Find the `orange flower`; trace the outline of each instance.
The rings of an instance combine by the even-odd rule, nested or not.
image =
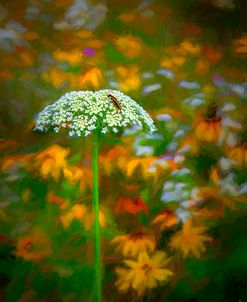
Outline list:
[[[31,153],[23,155],[11,155],[7,156],[2,159],[1,168],[4,171],[9,169],[14,165],[18,163],[19,164],[26,164],[33,158],[33,154]]]
[[[125,166],[127,176],[129,177],[133,176],[134,172],[139,169],[145,179],[149,176],[153,174],[153,171],[148,169],[150,168],[152,163],[153,163],[155,159],[156,158],[148,156],[150,157],[145,157],[135,158],[128,161]]]
[[[79,83],[81,86],[82,87],[92,87],[97,89],[101,85],[104,80],[103,74],[101,70],[99,68],[93,67],[88,70],[82,75],[81,75],[79,79]]]
[[[189,218],[187,222],[188,223],[183,224],[182,230],[178,232],[175,236],[173,236],[170,243],[172,248],[176,249],[180,249],[182,252],[184,257],[187,257],[190,253],[194,255],[196,257],[200,257],[202,253],[206,250],[205,243],[211,241],[212,239],[208,236],[204,234],[206,230],[206,228],[202,226],[195,226],[197,227],[192,226],[191,220]]]
[[[140,87],[141,83],[140,73],[139,71],[139,67],[135,65],[130,66],[126,67],[122,66],[118,66],[116,69],[118,76],[121,89],[122,90],[125,92],[130,92],[128,91],[136,90]]]
[[[82,60],[82,55],[83,57],[82,50],[81,52],[78,48],[77,50],[67,51],[68,52],[64,51],[58,50],[54,52],[54,58],[58,61],[66,61],[72,66],[78,65]]]
[[[142,211],[146,212],[148,209],[148,208],[144,203],[140,197],[134,199],[123,197],[121,197],[118,202],[116,206],[116,211],[119,212],[125,212],[133,214],[137,214]]]
[[[221,58],[222,55],[220,49],[215,47],[211,45],[205,45],[203,49],[203,53],[206,58],[210,64],[215,64],[219,62]]]
[[[51,192],[49,192],[47,196],[47,201],[51,203],[59,205],[61,209],[62,209],[66,208],[68,204],[67,200],[66,200],[63,198],[58,196]]]
[[[178,218],[172,211],[168,210],[164,210],[151,222],[154,224],[160,224],[160,229],[163,230],[167,228],[171,227],[178,223]]]
[[[55,68],[50,68],[47,72],[43,74],[44,80],[45,80],[52,83],[55,88],[58,88],[67,81],[69,80],[68,77],[68,73],[66,73],[54,67]]]
[[[69,227],[71,223],[74,219],[76,219],[83,222],[84,217],[87,215],[87,210],[85,205],[77,204],[73,206],[68,212],[64,214],[60,217],[61,221],[65,228]]]
[[[130,260],[125,260],[124,262],[127,267],[123,268],[118,266],[115,271],[118,276],[118,279],[115,284],[118,288],[120,292],[128,292],[131,288],[135,290],[139,297],[143,296],[146,290],[157,287],[161,282],[166,281],[174,274],[167,268],[167,266],[170,260],[163,251],[156,251],[151,257],[146,253],[140,253],[136,261]]]
[[[41,230],[37,229],[36,228],[31,235],[28,235],[17,240],[17,248],[15,253],[17,257],[21,257],[26,260],[30,261],[37,262],[50,256],[52,251],[50,241],[47,236],[45,236]]]
[[[199,75],[203,75],[204,74],[208,71],[209,67],[209,64],[207,60],[201,59],[197,61],[196,65],[195,70]]]
[[[111,149],[107,152],[101,155],[100,154],[100,159],[101,167],[104,172],[106,175],[110,175],[114,168],[118,167],[121,168],[121,166],[125,167],[129,153],[129,152],[128,148],[121,146],[117,146]]]
[[[153,252],[156,244],[154,236],[145,234],[140,231],[138,231],[133,234],[127,235],[120,235],[115,237],[112,241],[112,243],[117,245],[117,246],[116,250],[122,252],[122,254],[126,257],[130,256],[131,257],[137,257],[138,254],[142,252],[149,253]]]
[[[182,42],[180,46],[183,53],[184,52],[192,55],[196,55],[200,54],[201,49],[200,45],[199,45],[195,43],[193,43],[187,40],[186,40]]]
[[[233,161],[233,164],[241,166],[247,166],[247,143],[246,143],[242,146],[240,146],[230,149],[228,153],[228,158]]]
[[[83,223],[86,230],[86,231],[90,231],[91,230],[94,223],[94,212],[92,211],[90,212],[88,212],[84,219]],[[99,213],[99,221],[100,225],[102,228],[105,227],[106,223],[106,216],[105,214],[106,210],[102,207],[101,206]]]
[[[68,155],[69,151],[68,149],[64,149],[64,148],[58,145],[54,145],[40,152],[35,156],[35,160],[34,167],[39,168],[41,174],[44,178],[48,178],[49,174],[50,175],[57,181],[59,178],[63,170],[67,165],[66,156]]]
[[[243,54],[247,54],[247,34],[244,35],[235,41],[236,46],[235,51],[236,53]]]
[[[76,166],[66,166],[63,170],[64,175],[67,180],[71,183],[75,183],[80,180],[81,180],[84,175],[84,173],[82,169],[80,167]]]
[[[214,142],[218,140],[220,134],[221,128],[221,120],[220,118],[216,119],[212,118],[213,119],[202,120],[196,125],[195,130],[195,136],[200,140],[208,142]]]
[[[131,58],[135,58],[139,56],[141,54],[142,48],[142,44],[141,40],[137,37],[130,35],[126,35],[128,36],[123,36],[118,38],[115,43],[117,48],[121,52],[127,57]]]
[[[177,67],[181,67],[185,62],[186,60],[183,56],[177,55],[178,56],[166,57],[163,59],[162,59],[161,63],[161,67],[163,67],[169,69],[175,70]]]
[[[84,227],[86,231],[90,231],[94,222],[94,213],[90,210],[84,205],[79,204],[75,204],[71,209],[66,211],[65,214],[61,215],[60,219],[64,227],[67,228],[69,227],[73,220],[76,220],[80,222]],[[99,219],[101,227],[104,227],[106,223],[106,219],[104,211],[103,212],[100,208]]]

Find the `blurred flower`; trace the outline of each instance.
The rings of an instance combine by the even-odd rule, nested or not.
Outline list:
[[[162,68],[158,70],[157,73],[157,74],[162,75],[163,75],[167,78],[169,79],[173,79],[174,78],[174,74],[173,71],[172,71],[168,69]]]
[[[209,63],[212,64],[216,64],[220,61],[222,56],[221,51],[219,48],[211,45],[205,45],[202,50],[203,54],[206,58]]]
[[[247,96],[247,83],[230,83],[229,86],[232,92],[238,96],[238,97],[242,98],[246,98]]]
[[[99,68],[93,67],[88,70],[81,76],[79,82],[80,80],[81,87],[92,87],[96,89],[100,86],[104,79],[102,72]]]
[[[219,180],[218,184],[220,185],[220,194],[222,194],[224,196],[236,197],[241,195],[246,196],[247,190],[247,182],[240,184],[242,185],[236,184],[236,183],[234,179],[235,178],[233,173],[230,173],[225,177]],[[226,205],[227,205],[231,208],[235,208],[234,201],[231,202],[234,204],[226,203]],[[222,200],[224,200],[229,201],[223,197],[222,196]]]
[[[86,48],[83,50],[83,54],[86,56],[94,56],[95,54],[95,52],[93,48]]]
[[[80,167],[76,166],[66,166],[63,170],[64,175],[67,180],[71,183],[75,183],[80,180],[81,180],[84,175],[84,172]]]
[[[129,160],[124,168],[126,171],[127,176],[129,177],[133,176],[134,173],[138,171],[141,172],[142,177],[147,178],[151,175],[153,175],[154,171],[151,169],[149,169],[151,166],[154,160],[154,157],[150,157],[150,156],[148,157],[143,157],[132,159]]]
[[[122,66],[120,66],[116,67],[116,69],[118,76],[121,90],[128,92],[132,90],[136,90],[140,87],[141,83],[140,74],[138,66],[134,65],[126,67]]]
[[[232,10],[235,8],[235,4],[234,2],[236,1],[232,0],[211,0],[210,2],[215,6],[221,9]]]
[[[23,34],[26,30],[21,24],[15,21],[8,21],[10,22],[6,23],[5,28],[1,28],[0,31],[0,48],[6,51],[12,51],[14,50],[16,46],[27,46],[27,42],[23,39]]]
[[[205,104],[205,99],[203,98],[205,98],[204,94],[200,93],[197,93],[190,97],[183,100],[183,103],[191,106],[192,107],[198,107]]]
[[[152,222],[152,224],[158,224],[160,225],[160,229],[163,230],[167,228],[171,227],[178,223],[178,218],[174,213],[173,211],[167,210],[163,210]]]
[[[219,118],[215,119],[214,118],[205,120],[204,119],[200,120],[199,121],[195,127],[195,136],[200,140],[208,142],[213,142],[218,141],[220,135],[221,129],[221,119]]]
[[[104,2],[94,5],[93,5],[87,0],[74,0],[73,4],[67,8],[63,20],[55,22],[54,25],[55,29],[60,30],[73,29],[77,29],[82,28],[93,30],[101,23],[102,23],[106,16],[107,11],[107,7],[102,3]]]
[[[153,84],[144,86],[143,91],[144,94],[147,94],[157,90],[161,89],[162,87],[160,83],[155,83]]]
[[[65,228],[69,227],[71,223],[74,219],[76,219],[82,222],[84,222],[84,220],[83,219],[88,215],[86,206],[84,205],[79,204],[75,204],[68,212],[62,215],[61,216],[60,218],[62,223]]]
[[[138,297],[143,296],[146,290],[157,287],[161,281],[167,281],[173,274],[167,267],[169,260],[164,252],[158,251],[151,256],[146,253],[140,253],[136,261],[130,260],[125,260],[124,262],[127,267],[125,268],[118,267],[115,269],[118,279],[115,284],[118,288],[120,292],[126,292],[132,288],[137,291]]]
[[[120,168],[126,164],[126,161],[128,161],[130,151],[129,151],[127,147],[118,145],[109,150],[109,151],[103,154],[100,154],[99,158],[101,166],[101,168],[104,172],[106,175],[110,175],[113,170],[117,168]]]
[[[115,207],[116,211],[119,212],[125,212],[133,214],[137,214],[143,211],[145,212],[149,209],[148,208],[140,197],[139,197],[135,199],[123,197],[121,197]]]
[[[141,54],[143,45],[142,46],[142,41],[137,37],[130,35],[126,35],[128,36],[120,36],[115,42],[117,49],[127,57],[131,58],[135,58],[139,56]]]
[[[45,80],[52,83],[53,84],[55,88],[57,88],[61,87],[64,83],[69,81],[69,74],[62,71],[56,68],[49,68],[48,71],[43,74],[43,76],[44,80]]]
[[[96,129],[102,133],[117,132],[123,127],[130,125],[137,124],[143,127],[147,131],[153,132],[155,128],[153,121],[144,109],[128,96],[117,90],[101,90],[96,92],[88,91],[77,91],[68,92],[52,105],[47,106],[43,111],[39,113],[36,122],[36,130],[46,131],[50,129],[58,133],[61,128],[69,128],[69,135],[86,136],[93,132]],[[122,108],[117,108],[115,103],[108,97],[110,95],[116,98],[121,107]]]
[[[175,56],[173,57],[166,57],[162,59],[161,63],[161,67],[171,70],[176,70],[178,66],[179,67],[180,67],[185,63],[186,59],[182,56]]]
[[[17,154],[11,155],[6,156],[1,159],[1,170],[5,171],[9,169],[18,164],[24,165],[27,166],[28,164],[32,159],[34,155],[33,153],[26,153],[28,154],[20,155]]]
[[[164,114],[160,114],[156,116],[156,119],[159,121],[167,121],[172,120],[172,118],[170,114],[162,113]]]
[[[210,242],[212,240],[209,236],[205,235],[206,228],[202,226],[192,226],[192,224],[191,219],[188,219],[186,223],[183,224],[182,230],[177,233],[171,238],[171,242],[170,243],[172,248],[176,249],[180,249],[182,252],[184,257],[186,257],[190,254],[192,254],[196,257],[200,257],[202,253],[206,250],[205,244],[206,242]]]
[[[196,64],[195,70],[199,75],[203,75],[208,71],[210,66],[207,60],[203,59],[201,59],[197,61]]]
[[[58,145],[54,145],[38,153],[34,158],[35,161],[33,165],[34,169],[39,169],[41,175],[45,178],[46,178],[50,175],[57,181],[61,175],[62,172],[65,167],[66,169],[67,163],[66,158],[69,152],[69,150],[62,147]]]
[[[199,44],[193,43],[187,40],[184,40],[180,45],[182,51],[184,51],[189,54],[193,55],[197,55],[200,54],[201,48]]]
[[[59,49],[60,50],[57,50],[53,53],[54,57],[57,61],[65,61],[69,63],[72,66],[78,65],[82,60],[82,53],[79,49],[75,49],[71,51],[66,52]]]
[[[113,244],[117,245],[116,250],[122,252],[122,254],[126,257],[137,257],[139,253],[150,253],[154,251],[156,243],[155,240],[154,236],[146,234],[141,231],[137,231],[136,233],[116,236],[112,241],[112,245]]]
[[[16,251],[15,253],[17,257],[20,257],[28,261],[38,262],[41,260],[46,258],[50,256],[52,252],[50,240],[48,238],[41,230],[37,229],[34,229],[31,235],[28,235],[18,239],[17,242]]]
[[[247,54],[247,34],[245,34],[235,41],[235,46],[236,44],[235,51],[236,53],[243,54]]]
[[[68,204],[67,200],[54,194],[53,192],[49,192],[47,196],[47,201],[51,203],[59,205],[61,209],[67,208]]]
[[[245,144],[241,146],[237,146],[233,148],[229,149],[229,150],[227,153],[228,157],[231,161],[233,165],[246,166],[247,166],[247,143],[245,143]]]
[[[189,82],[184,80],[180,82],[178,86],[183,88],[190,89],[198,89],[200,88],[200,84],[196,82]]]
[[[90,231],[92,228],[94,224],[94,212],[89,210],[88,210],[87,214],[84,216],[83,223],[84,226],[86,231]],[[107,218],[107,210],[102,205],[100,208],[99,215],[99,219],[100,227],[103,228],[106,226]]]

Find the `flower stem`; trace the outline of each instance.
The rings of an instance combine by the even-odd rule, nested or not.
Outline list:
[[[93,166],[93,197],[94,219],[94,244],[95,266],[96,288],[96,300],[97,302],[101,302],[102,301],[101,276],[101,241],[100,234],[99,213],[99,198],[98,177],[98,151],[99,147],[98,134],[97,132],[94,137],[93,144],[93,160],[92,164]]]

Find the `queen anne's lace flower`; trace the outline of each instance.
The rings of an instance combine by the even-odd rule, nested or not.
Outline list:
[[[45,109],[38,114],[35,130],[45,131],[52,130],[56,132],[59,132],[61,128],[68,128],[70,136],[86,136],[93,132],[96,129],[103,133],[107,133],[118,132],[123,127],[137,125],[141,126],[146,132],[152,132],[156,130],[153,121],[144,109],[128,96],[119,91],[106,89],[95,92],[89,91],[76,91],[68,92],[52,105],[48,105]],[[110,95],[114,96],[120,104],[121,108],[117,108],[116,104],[107,96]]]

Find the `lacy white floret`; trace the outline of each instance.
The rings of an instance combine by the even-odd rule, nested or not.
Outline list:
[[[153,121],[145,110],[128,96],[117,90],[111,90],[108,89],[95,92],[89,91],[76,91],[68,92],[52,105],[48,105],[44,110],[39,113],[37,117],[35,130],[45,131],[52,130],[56,132],[59,132],[61,128],[68,128],[69,134],[71,136],[86,136],[93,132],[96,129],[103,133],[118,132],[122,127],[138,125],[142,127],[147,132],[152,132],[156,130]],[[120,108],[107,96],[109,95],[113,96],[118,102],[121,108]]]

